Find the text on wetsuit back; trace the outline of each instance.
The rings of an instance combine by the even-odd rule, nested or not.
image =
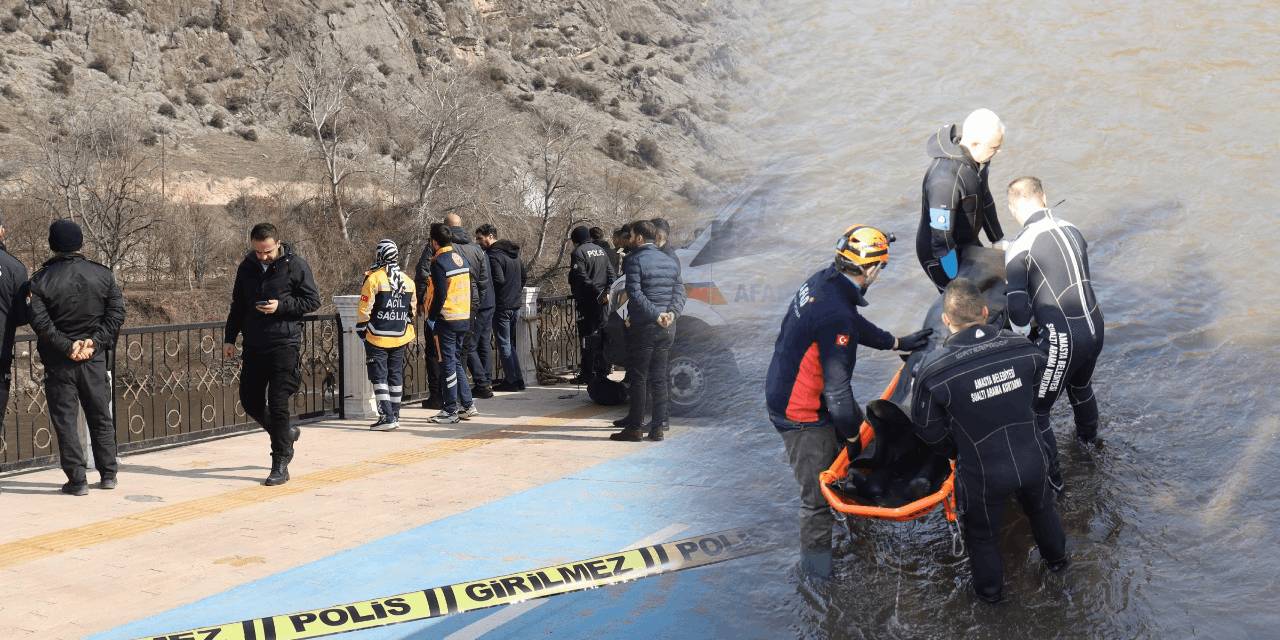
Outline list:
[[[991,398],[1022,387],[1022,381],[1017,377],[1013,368],[1009,368],[974,380],[975,392],[971,393],[971,401],[976,402]]]

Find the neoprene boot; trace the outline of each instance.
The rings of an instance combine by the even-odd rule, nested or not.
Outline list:
[[[272,455],[272,463],[271,472],[264,482],[265,486],[275,486],[282,485],[288,482],[290,478],[287,466],[290,459],[283,456],[276,456]]]

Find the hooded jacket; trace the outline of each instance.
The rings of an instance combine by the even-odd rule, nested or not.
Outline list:
[[[464,257],[471,269],[471,282],[473,291],[472,306],[473,310],[483,310],[495,308],[495,296],[492,284],[489,264],[485,250],[478,245],[472,243],[472,239],[462,227],[454,226],[449,228],[452,232],[454,249]]]
[[[237,270],[224,336],[224,343],[233,344],[239,335],[243,335],[245,352],[268,351],[282,347],[297,347],[301,345],[302,335],[301,318],[321,307],[319,292],[308,264],[289,244],[281,243],[282,255],[264,269],[253,252],[248,252]],[[275,313],[267,314],[257,310],[254,302],[277,299],[280,303]]]
[[[38,338],[38,350],[45,366],[72,366],[69,353],[75,341],[88,338],[94,340],[96,360],[113,347],[126,315],[123,296],[109,268],[87,259],[79,253],[58,254],[45,263],[31,278],[31,324]]]
[[[980,244],[977,231],[982,230],[993,243],[1003,239],[1004,234],[999,222],[995,203],[989,189],[988,178],[989,163],[981,165],[974,161],[967,150],[959,144],[961,129],[952,123],[941,128],[928,139],[925,149],[932,161],[923,179],[921,214],[917,234],[917,253],[922,263],[938,260],[945,274],[945,281],[955,277],[958,266],[958,246]]]
[[[495,305],[498,310],[508,310],[519,309],[523,304],[523,289],[527,282],[527,270],[520,258],[520,246],[508,240],[497,240],[486,251],[488,258],[494,289]]]

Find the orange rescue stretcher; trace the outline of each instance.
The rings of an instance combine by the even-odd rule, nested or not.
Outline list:
[[[917,519],[929,513],[942,503],[948,523],[956,521],[956,508],[954,492],[955,472],[953,460],[951,473],[936,492],[899,507],[884,507],[860,503],[835,492],[828,485],[846,476],[850,462],[846,450],[842,447],[838,456],[828,469],[820,473],[820,488],[831,508],[840,513],[862,517],[902,522]],[[859,433],[862,449],[866,448],[874,438],[874,431],[869,422],[864,420]],[[905,364],[894,376],[881,396],[881,400],[889,400],[894,393],[904,371]]]

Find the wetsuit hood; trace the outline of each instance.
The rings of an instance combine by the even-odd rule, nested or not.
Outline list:
[[[926,150],[930,158],[943,158],[963,162],[977,168],[978,166],[966,149],[960,145],[961,127],[955,124],[949,124],[942,127],[929,137],[926,144]]]
[[[502,252],[514,259],[519,258],[520,248],[518,244],[505,239],[503,240],[499,240],[490,245],[490,249],[493,250]]]
[[[970,346],[991,340],[999,335],[1001,330],[999,327],[993,325],[979,324],[962,330],[947,337],[943,344],[948,347],[959,347]]]

